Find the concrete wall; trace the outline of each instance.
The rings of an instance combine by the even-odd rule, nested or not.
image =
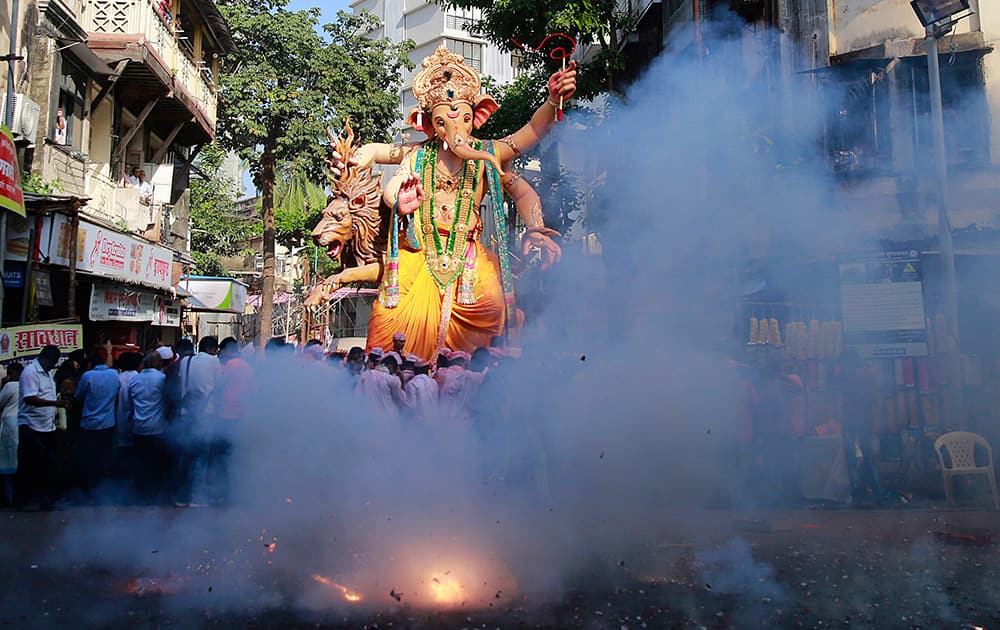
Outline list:
[[[28,55],[35,30],[37,26],[38,16],[37,2],[33,0],[20,0],[16,22],[18,26],[18,43],[17,50],[18,54]],[[5,55],[9,52],[12,16],[11,12],[13,8],[11,0],[2,0],[0,4],[0,54]],[[15,62],[15,92],[23,92],[27,86],[27,81],[29,77],[27,60]],[[6,95],[8,75],[8,63],[0,63],[0,99],[5,99]]]
[[[72,156],[63,148],[47,144],[36,149],[35,158],[32,171],[41,175],[42,179],[47,182],[58,182],[62,187],[61,193],[82,196],[87,196],[86,182],[87,177],[86,159]]]

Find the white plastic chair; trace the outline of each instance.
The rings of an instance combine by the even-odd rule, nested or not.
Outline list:
[[[967,432],[949,432],[939,437],[935,442],[934,447],[941,465],[947,502],[951,505],[955,504],[952,477],[964,475],[987,475],[991,488],[994,507],[1000,509],[1000,497],[998,493],[997,482],[993,462],[993,455],[991,447],[987,440],[978,434]],[[987,460],[985,465],[976,465],[975,452],[978,445],[985,451]],[[948,456],[946,464],[945,451]]]

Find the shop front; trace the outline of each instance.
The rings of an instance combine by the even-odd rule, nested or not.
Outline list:
[[[175,339],[164,335],[164,329],[177,330],[181,323],[181,305],[178,299],[137,286],[103,281],[96,281],[91,284],[88,318],[92,324],[91,336],[111,340],[117,353],[127,350],[138,351],[155,346],[158,342],[173,343]]]
[[[848,468],[856,452],[841,442],[847,426],[873,436],[877,469],[883,485],[903,496],[934,497],[941,493],[941,475],[933,445],[938,436],[953,430],[973,430],[995,442],[1000,438],[993,408],[1000,397],[993,394],[1000,385],[1000,351],[992,325],[1000,311],[992,297],[997,285],[993,276],[996,240],[958,254],[961,345],[952,335],[941,309],[939,258],[932,242],[900,242],[877,252],[843,254],[823,260],[793,264],[759,264],[746,277],[737,334],[749,378],[761,399],[754,421],[763,433],[780,432],[797,441],[802,489],[805,499],[849,500]],[[845,391],[844,371],[862,365],[869,373],[863,398],[871,400],[870,411],[859,412],[852,401],[859,395]]]
[[[83,220],[78,229],[76,266],[80,280],[77,287],[79,303],[88,305],[86,313],[85,341],[89,345],[101,345],[109,339],[117,352],[149,348],[162,343],[172,343],[176,340],[180,324],[180,303],[174,296],[172,279],[173,253],[168,249],[121,233],[99,223]]]
[[[8,214],[3,282],[5,293],[3,304],[3,323],[8,324],[22,324],[41,321],[69,321],[75,319],[75,304],[68,298],[72,284],[71,261],[74,255],[74,220],[86,199],[63,195],[45,195],[25,194],[27,214],[23,216]]]

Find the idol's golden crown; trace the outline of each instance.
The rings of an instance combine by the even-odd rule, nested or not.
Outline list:
[[[473,107],[481,86],[481,80],[478,72],[465,64],[462,56],[451,52],[443,45],[437,48],[434,54],[424,59],[422,63],[422,69],[413,80],[413,92],[422,110],[429,113],[437,105],[465,103]]]

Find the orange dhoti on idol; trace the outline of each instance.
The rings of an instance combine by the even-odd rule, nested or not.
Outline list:
[[[474,304],[460,304],[457,299],[458,286],[453,286],[451,297],[442,294],[427,268],[425,252],[400,251],[398,261],[399,302],[395,308],[385,308],[376,300],[369,323],[367,347],[391,347],[393,333],[402,332],[406,334],[406,351],[427,358],[433,356],[438,347],[443,312],[450,300],[450,316],[445,323],[444,347],[471,352],[478,347],[488,347],[492,338],[503,333],[505,322],[505,303],[497,257],[479,244],[474,243],[476,276],[473,288]]]

